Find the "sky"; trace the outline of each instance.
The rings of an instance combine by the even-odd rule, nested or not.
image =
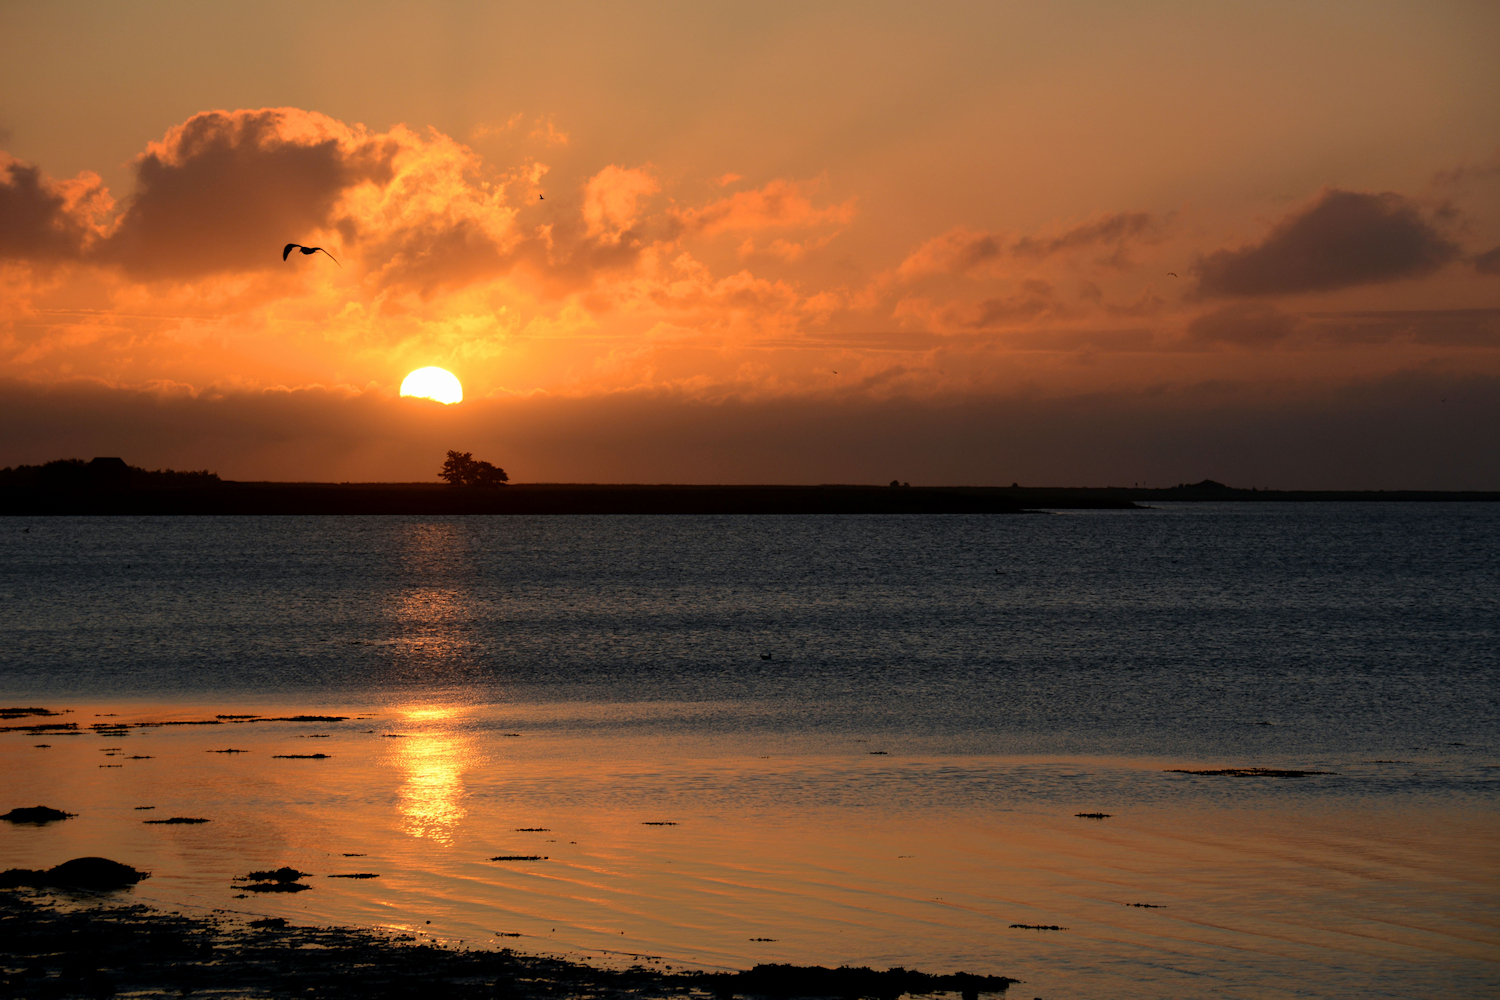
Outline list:
[[[447,448],[474,452],[520,481],[1164,485],[1208,479],[1259,487],[1500,489],[1500,37],[1494,3],[553,3],[0,3],[0,457],[0,465],[115,454],[140,467],[210,468],[231,479],[434,481]],[[455,373],[466,397],[453,407],[397,396],[406,373],[431,364]],[[280,257],[285,242],[322,246],[332,255]]]

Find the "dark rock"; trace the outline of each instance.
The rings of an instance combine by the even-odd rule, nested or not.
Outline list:
[[[0,888],[27,887],[108,890],[127,887],[149,877],[149,873],[139,871],[121,863],[98,857],[85,857],[71,860],[47,870],[11,869],[0,874]]]
[[[77,816],[71,813],[39,805],[34,807],[22,807],[14,808],[4,815],[0,815],[0,820],[4,820],[12,823],[40,825]]]

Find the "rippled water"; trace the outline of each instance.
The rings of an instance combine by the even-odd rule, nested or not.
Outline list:
[[[131,729],[123,736],[0,734],[2,806],[45,802],[81,815],[52,827],[0,829],[0,865],[36,866],[97,852],[155,871],[134,893],[158,902],[415,928],[445,937],[618,961],[649,953],[668,963],[738,967],[761,961],[902,965],[1020,976],[1028,996],[1477,996],[1500,982],[1500,856],[1493,833],[1500,776],[1500,510],[1494,505],[1241,505],[988,517],[715,517],[6,519],[0,522],[0,698],[67,710],[76,722],[200,720],[241,713],[350,715],[333,723],[244,722]],[[237,897],[233,876],[286,862],[316,874],[316,889],[285,898]],[[1210,777],[1171,772],[1233,765],[1336,771],[1297,779]],[[211,817],[199,827],[145,826],[143,815]],[[1067,926],[1066,932],[1011,929],[1011,923]],[[540,862],[490,862],[495,855],[544,856]],[[356,870],[380,879],[326,880]]]

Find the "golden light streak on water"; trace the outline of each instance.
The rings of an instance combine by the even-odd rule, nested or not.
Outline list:
[[[402,782],[398,790],[398,809],[403,819],[402,830],[412,836],[452,844],[457,827],[468,814],[463,804],[465,790],[463,778],[465,764],[471,753],[467,739],[450,734],[419,733],[409,735],[397,734],[391,735],[393,764],[402,774]],[[446,713],[433,709],[417,709],[405,713],[408,718],[426,721],[443,718]]]

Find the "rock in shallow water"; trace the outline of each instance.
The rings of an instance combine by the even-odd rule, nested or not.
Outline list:
[[[0,815],[0,819],[13,823],[35,824],[39,825],[69,818],[77,815],[41,805],[33,807],[22,807],[14,808],[4,815]]]
[[[84,857],[70,860],[48,870],[10,869],[0,874],[0,888],[22,887],[57,888],[108,890],[127,887],[149,877],[149,873],[140,871],[122,863],[99,857]]]

